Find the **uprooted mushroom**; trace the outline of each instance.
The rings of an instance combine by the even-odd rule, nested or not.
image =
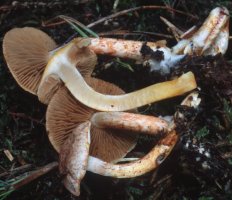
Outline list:
[[[168,128],[166,123],[159,119],[149,116],[139,116],[139,118],[135,118],[133,113],[110,112],[104,113],[99,113],[85,106],[73,98],[66,88],[62,88],[53,97],[48,107],[46,118],[46,125],[50,141],[54,147],[60,154],[60,172],[65,176],[64,180],[64,184],[67,189],[75,195],[79,195],[80,191],[80,183],[87,170],[101,175],[119,178],[126,178],[138,176],[148,172],[160,165],[170,152],[174,146],[178,138],[175,130],[175,123],[170,123]],[[125,156],[127,150],[128,152],[134,144],[128,145],[128,140],[131,136],[122,131],[127,129],[152,134],[156,134],[161,130],[164,138],[160,140],[156,146],[143,158],[131,163],[121,164],[114,164],[112,163]],[[183,101],[183,105],[195,107],[200,103],[197,94],[193,93]],[[116,120],[112,123],[109,119]],[[125,118],[126,114],[126,124],[124,124]],[[111,115],[115,117],[107,118]],[[102,115],[107,117],[102,117]]]
[[[217,7],[211,11],[208,17],[200,28],[195,32],[195,30],[188,32],[187,30],[187,34],[184,33],[182,37],[183,39],[178,42],[173,48],[173,53],[178,54],[188,54],[193,55],[191,54],[202,55],[215,55],[220,53],[224,55],[228,47],[229,37],[229,19],[230,15],[228,10],[224,7]]]
[[[81,73],[77,68],[82,66],[85,70],[89,65],[88,73],[92,69],[96,62],[96,57],[88,47],[89,43],[89,39],[75,39],[61,47],[51,50],[51,46],[56,46],[52,39],[50,41],[48,36],[42,32],[33,28],[24,28],[20,29],[13,29],[6,34],[3,41],[3,50],[6,61],[10,70],[18,83],[26,90],[38,95],[43,102],[48,103],[50,98],[60,85],[60,78],[66,86],[77,100],[90,107],[102,111],[120,111],[129,110],[135,108],[164,99],[183,94],[196,88],[196,84],[194,76],[191,72],[185,74],[174,80],[152,85],[146,88],[130,93],[122,95],[105,95],[97,92],[90,87],[85,81]],[[52,45],[48,46],[43,43],[51,43]],[[44,69],[46,62],[47,64],[46,69]],[[35,45],[33,40],[37,41]],[[13,47],[16,46],[16,51]]]
[[[152,85],[140,90],[122,95],[104,95],[93,90],[85,81],[79,72],[76,68],[78,57],[78,52],[76,53],[77,46],[80,40],[74,39],[54,54],[49,61],[48,65],[47,65],[41,80],[41,84],[51,75],[56,75],[63,81],[65,85],[75,98],[79,101],[87,106],[100,111],[123,111],[132,109],[151,103],[165,99],[183,94],[196,88],[196,84],[195,79],[193,73],[189,72],[185,74],[174,80],[156,84]],[[38,89],[40,91],[40,85]]]
[[[122,95],[104,95],[93,90],[85,81],[79,72],[76,67],[78,59],[78,49],[80,39],[74,39],[66,45],[61,48],[52,56],[47,65],[42,77],[40,85],[51,75],[55,75],[61,79],[72,94],[76,99],[87,106],[97,110],[104,111],[123,111],[132,109],[151,103],[175,96],[180,95],[196,88],[196,84],[194,76],[191,72],[184,74],[178,78],[174,80],[156,84],[150,86],[140,90],[126,94]],[[39,85],[38,92],[40,89]]]
[[[97,54],[108,55],[124,58],[132,59],[150,66],[151,70],[159,71],[162,73],[169,73],[171,68],[176,66],[186,55],[215,55],[220,53],[224,55],[228,47],[229,35],[229,11],[224,7],[217,7],[211,11],[209,15],[201,27],[197,30],[192,28],[188,30],[178,37],[182,38],[174,47],[168,48],[165,41],[151,42],[144,42],[127,40],[108,38],[90,38],[91,41],[89,47],[92,50]],[[161,54],[157,60],[157,53]]]
[[[173,48],[169,49],[164,42],[148,42],[145,44],[151,51],[150,55],[158,50],[163,53],[163,59],[159,60],[154,59],[152,55],[148,61],[144,56],[142,50],[144,46],[144,42],[136,41],[120,40],[109,38],[89,38],[89,42],[88,48],[82,48],[79,54],[84,51],[88,51],[89,63],[85,63],[86,67],[83,67],[84,69],[91,68],[96,64],[96,57],[92,51],[93,51],[97,54],[106,54],[119,57],[129,58],[150,64],[152,70],[160,70],[165,73],[169,72],[170,68],[176,65],[186,54],[203,55],[215,55],[219,53],[224,54],[228,48],[229,33],[228,29],[229,25],[229,11],[224,7],[217,7],[211,11],[208,17],[200,28],[196,31],[195,29],[191,29],[180,35],[181,40]],[[5,36],[3,40],[3,52],[8,66],[14,77],[21,87],[30,92],[36,94],[44,69],[48,62],[48,61],[57,50],[56,45],[53,39],[43,32],[33,28],[26,27],[21,29],[17,28],[10,30]],[[51,75],[47,82],[55,82],[59,80],[56,76]],[[44,101],[44,100],[41,96],[41,100]]]

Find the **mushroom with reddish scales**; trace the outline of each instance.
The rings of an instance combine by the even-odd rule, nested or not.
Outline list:
[[[16,80],[23,88],[32,93],[39,95],[39,97],[44,103],[48,103],[50,98],[60,85],[60,78],[66,86],[77,100],[90,107],[102,111],[121,111],[133,109],[150,103],[182,94],[196,88],[196,84],[194,76],[191,72],[185,74],[174,80],[156,84],[134,92],[122,95],[106,95],[96,92],[90,87],[86,83],[78,69],[85,68],[88,72],[92,69],[96,62],[96,55],[88,48],[89,40],[87,39],[75,39],[61,47],[50,51],[52,45],[46,46],[43,42],[51,43],[55,46],[53,39],[49,42],[49,37],[42,32],[33,28],[24,28],[20,29],[13,29],[6,34],[3,41],[3,50],[5,58],[12,73]],[[46,62],[48,62],[46,69],[43,68]],[[33,40],[37,41],[34,46]],[[16,47],[17,51],[13,48]]]
[[[107,38],[89,38],[89,49],[94,51],[97,54],[103,54],[132,59],[143,62],[145,61],[151,66],[151,70],[161,70],[165,73],[169,72],[169,69],[174,66],[187,54],[202,55],[215,55],[219,53],[224,54],[228,48],[229,34],[229,11],[224,7],[217,7],[211,11],[208,17],[198,31],[188,31],[181,36],[182,39],[171,49],[168,48],[164,42],[147,42],[146,46],[151,50],[151,54],[158,50],[163,53],[163,59],[157,60],[151,57],[148,61],[143,55],[142,50],[144,46],[144,42]],[[16,28],[9,31],[5,36],[3,40],[3,52],[10,70],[18,83],[26,90],[34,94],[36,94],[41,77],[45,67],[49,59],[56,51],[56,44],[48,35],[36,29],[27,27],[25,28]]]
[[[65,186],[73,193],[77,193],[79,189],[79,184],[75,184],[77,188],[73,186],[74,181],[76,183],[76,179],[81,180],[85,174],[83,168],[87,166],[89,147],[88,132],[91,133],[90,155],[108,162],[115,162],[124,157],[136,144],[137,133],[156,134],[165,134],[168,130],[168,126],[167,122],[159,118],[132,113],[118,112],[99,112],[82,104],[74,98],[66,88],[62,87],[53,97],[48,105],[46,117],[46,124],[49,140],[57,151],[62,154],[60,163],[65,163],[65,165],[61,165],[60,172],[66,174],[64,181]],[[122,90],[112,84],[93,78],[87,78],[86,80],[88,84],[99,92],[106,94],[121,94]],[[73,142],[69,145],[66,145],[65,150],[60,149],[64,142],[72,133],[75,134],[69,138],[73,138],[68,142]],[[72,170],[75,168],[78,172],[79,176],[72,177],[72,172],[68,170]],[[78,151],[80,156],[73,155],[72,152]],[[76,150],[70,152],[71,146]],[[85,155],[85,163],[83,160]],[[82,141],[80,146],[79,141]]]
[[[178,138],[174,130],[175,125],[171,124],[168,128],[167,122],[151,116],[137,115],[133,113],[115,112],[99,112],[85,106],[73,98],[66,88],[61,88],[54,96],[48,106],[46,117],[46,126],[48,133],[49,139],[54,147],[60,154],[60,171],[64,175],[64,184],[69,191],[76,195],[79,195],[80,183],[87,170],[106,176],[110,176],[118,178],[127,178],[141,175],[157,167],[170,152],[174,146]],[[126,152],[130,151],[133,146],[133,136],[131,131],[152,134],[162,133],[164,135],[169,131],[171,132],[153,148],[150,153],[140,160],[131,163],[123,164],[111,164],[125,156]],[[98,80],[88,79],[88,83],[94,87],[89,81],[98,85],[107,84]],[[189,98],[183,102],[188,106],[187,102],[195,98]],[[112,87],[111,83],[107,85],[108,88]],[[129,135],[124,130],[130,130]],[[89,149],[91,157],[88,157]],[[128,140],[131,142],[129,146]]]
[[[84,79],[80,73],[76,68],[78,55],[77,47],[80,40],[74,39],[66,45],[56,51],[49,61],[43,74],[40,85],[51,75],[56,75],[63,81],[65,85],[74,97],[79,101],[87,106],[100,111],[123,111],[132,109],[148,104],[165,99],[183,94],[196,88],[197,87],[193,73],[189,72],[185,74],[174,80],[155,84],[140,90],[122,95],[105,95],[97,92],[86,83]],[[40,89],[39,85],[38,92]]]
[[[194,29],[195,30],[191,29],[180,35],[181,39],[174,47],[170,48],[167,47],[165,42],[161,41],[155,42],[146,42],[126,40],[109,38],[90,38],[91,42],[89,48],[95,52],[96,54],[109,55],[117,57],[126,58],[132,59],[140,62],[150,66],[151,70],[159,71],[164,74],[170,72],[170,68],[174,67],[187,55],[211,55],[213,56],[220,53],[224,55],[228,47],[229,37],[229,11],[224,7],[217,7],[211,11],[209,15],[202,25],[198,30]],[[162,54],[163,59],[156,59],[156,52]],[[143,53],[143,47],[148,48],[148,52]],[[151,55],[146,56],[147,53]]]
[[[210,55],[214,56],[220,53],[225,54],[228,47],[229,39],[229,19],[230,15],[228,9],[224,7],[217,7],[211,11],[209,15],[200,28],[196,32],[195,30],[188,32],[184,33],[181,40],[172,48],[172,52],[175,54],[202,55]],[[193,34],[190,33],[193,32]]]

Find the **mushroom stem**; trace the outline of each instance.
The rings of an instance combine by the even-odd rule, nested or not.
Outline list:
[[[59,167],[60,173],[65,175],[63,182],[66,188],[73,194],[77,196],[81,195],[80,194],[80,184],[85,175],[88,163],[89,154],[90,138],[90,122],[88,121],[86,122],[81,124],[75,128],[72,135],[67,139],[62,147],[60,158]]]
[[[142,46],[146,43],[145,42],[139,41],[128,40],[109,38],[90,38],[91,44],[90,42],[89,48],[95,52],[97,54],[105,55],[109,55],[117,57],[126,58],[141,61],[143,61],[143,56],[141,53]],[[165,42],[163,41],[160,41],[156,42],[147,42],[146,45],[148,46],[154,51],[160,48],[161,47],[167,48]]]
[[[144,115],[132,113],[120,112],[97,112],[96,114],[95,112],[91,118],[91,121],[93,125],[99,128],[111,128],[115,129],[126,130],[139,133],[144,133],[153,135],[162,132],[167,132],[168,130],[168,125],[166,121],[158,118],[159,117],[156,117]]]
[[[78,48],[75,39],[63,48],[57,52],[55,54],[50,60],[46,68],[44,73],[38,90],[40,90],[43,83],[49,75],[54,74],[59,76],[74,97],[82,103],[87,106],[100,111],[123,111],[132,109],[151,103],[165,99],[183,94],[196,88],[197,87],[194,76],[192,72],[187,73],[174,80],[156,84],[134,92],[122,95],[115,96],[109,95],[105,95],[97,92],[92,89],[85,81],[80,72],[76,69],[76,65],[75,61],[78,56],[75,52]]]
[[[161,72],[159,73],[165,74],[170,72],[170,68],[175,67],[186,55],[177,55],[172,53],[170,48],[166,47],[166,41],[163,40],[155,42],[150,42],[136,41],[119,39],[107,38],[89,38],[90,42],[89,46],[88,46],[91,50],[97,54],[104,55],[108,55],[116,57],[131,59],[135,60],[140,63],[146,66],[149,66],[151,71],[155,70]],[[154,55],[159,55],[158,57]]]
[[[203,24],[196,33],[194,33],[192,37],[187,39],[180,40],[172,49],[173,54],[187,54],[191,55],[194,53],[198,55],[215,55],[219,53],[225,54],[226,50],[227,50],[229,39],[229,12],[225,7],[217,7],[211,11],[209,15]]]
[[[172,131],[163,139],[159,141],[159,142],[147,155],[140,159],[136,161],[124,164],[114,164],[105,162],[97,158],[93,157],[90,156],[88,162],[88,166],[87,170],[104,176],[108,176],[118,178],[129,178],[139,176],[144,174],[156,168],[161,164],[171,151],[175,145],[178,139],[178,137],[175,131]]]

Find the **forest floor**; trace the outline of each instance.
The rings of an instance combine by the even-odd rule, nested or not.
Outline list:
[[[45,118],[46,106],[40,103],[37,97],[30,94],[21,89],[11,75],[4,60],[2,53],[0,55],[0,199],[28,200],[32,199],[55,200],[82,199],[114,199],[121,200],[152,199],[205,200],[232,199],[232,69],[232,48],[230,43],[227,53],[223,56],[194,57],[166,76],[150,72],[148,68],[127,60],[119,60],[111,57],[99,56],[97,65],[92,75],[113,83],[128,92],[165,80],[188,71],[193,71],[196,77],[202,101],[197,111],[185,110],[189,120],[179,128],[180,140],[171,154],[158,169],[142,176],[130,179],[117,179],[99,176],[88,172],[81,185],[81,197],[75,197],[68,192],[62,184],[62,178],[56,169],[16,189],[12,189],[12,185],[21,179],[25,178],[32,171],[58,160],[58,155],[49,142],[45,127]],[[60,15],[69,16],[87,25],[119,11],[145,5],[165,6],[167,9],[140,9],[102,22],[91,27],[94,32],[102,36],[147,41],[166,40],[169,47],[173,46],[176,42],[171,32],[168,31],[166,25],[160,20],[160,16],[167,18],[183,31],[188,29],[194,25],[201,25],[212,9],[218,6],[225,6],[232,14],[232,2],[221,0],[197,1],[177,0],[140,0],[136,1],[132,0],[59,0],[47,1],[43,0],[31,1],[18,1],[0,0],[0,45],[6,32],[15,27],[35,27],[46,32],[60,45],[76,32],[71,26],[61,20],[51,20]],[[140,112],[155,116],[164,115],[171,115],[178,109],[185,109],[179,106],[183,96],[139,108]],[[145,155],[155,143],[154,137],[140,136],[138,144],[133,151]],[[205,147],[212,155],[210,158],[200,153],[199,148]],[[186,148],[186,144],[190,141],[194,148]],[[182,14],[171,10],[170,8],[182,11]],[[208,167],[203,167],[206,162]],[[199,163],[197,158],[201,158]]]

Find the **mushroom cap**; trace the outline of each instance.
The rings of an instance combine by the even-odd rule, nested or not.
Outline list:
[[[76,67],[80,72],[83,77],[90,77],[93,70],[97,63],[97,57],[95,53],[88,47],[89,39],[87,38],[78,38],[73,40],[77,41],[75,46],[74,44],[70,49],[68,54],[69,58],[75,60],[75,63]],[[48,104],[52,97],[55,93],[63,84],[63,83],[59,77],[60,76],[53,74],[51,74],[43,80],[42,79],[39,85],[37,93],[39,99],[42,103],[47,104]],[[53,56],[59,56],[59,51],[61,50],[62,52],[62,48],[61,46]]]
[[[29,27],[23,28],[15,28],[7,32],[4,37],[3,42],[3,53],[9,69],[19,85],[25,90],[31,93],[36,94],[36,92],[46,65],[49,59],[49,52],[57,47],[56,42],[45,33],[37,29]]]
[[[59,152],[61,147],[65,141],[72,132],[79,124],[91,119],[91,116],[97,111],[82,104],[73,97],[70,93],[67,88],[63,87],[53,96],[50,102],[47,109],[46,120],[46,126],[48,134],[50,141],[56,150]],[[107,129],[103,129],[91,126],[91,132],[90,155],[97,157],[103,160],[108,162],[112,162],[117,160],[123,157],[135,146],[136,142],[136,138],[134,134],[131,134],[127,131],[122,131]],[[98,79],[91,78],[87,78],[86,81],[90,86],[99,92],[107,94],[120,94],[125,93],[120,89],[114,85]]]

